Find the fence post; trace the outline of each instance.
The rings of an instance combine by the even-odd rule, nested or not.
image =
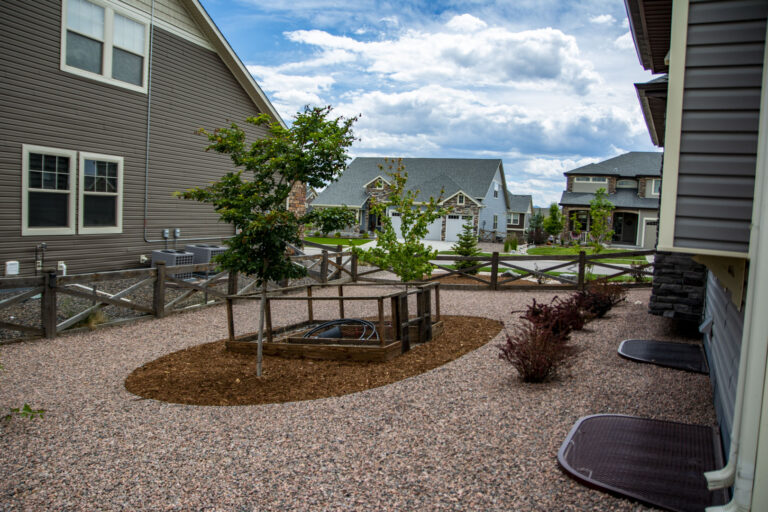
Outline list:
[[[308,319],[309,323],[314,321],[313,314],[313,301],[311,300],[312,294],[312,285],[308,285],[307,288],[307,297],[311,298],[307,302],[308,315]]]
[[[235,271],[230,271],[228,277],[228,286],[227,295],[237,295],[238,291],[238,273]]]
[[[423,305],[422,312],[424,316],[423,318],[424,330],[424,342],[431,340],[433,335],[432,332],[431,307],[431,287],[423,289],[423,297],[422,295]]]
[[[417,342],[422,343],[426,341],[425,337],[425,333],[426,329],[424,323],[424,304],[423,300],[424,290],[420,286],[417,290],[416,299],[416,307],[417,311],[416,313],[418,321],[417,328]]]
[[[402,338],[401,333],[402,328],[401,321],[399,295],[393,294],[391,297],[391,313],[392,335],[392,341],[397,340]]]
[[[383,297],[378,297],[378,327],[380,343],[380,346],[384,347],[386,338],[385,335],[384,307]]]
[[[322,259],[320,271],[321,275],[320,277],[321,283],[328,283],[328,265],[329,267],[328,258],[328,251],[323,249],[322,254]]]
[[[350,262],[351,268],[351,276],[352,282],[357,282],[358,278],[358,254],[353,252]]]
[[[155,318],[161,318],[165,316],[165,293],[166,271],[166,263],[163,261],[156,261],[156,280],[154,284],[153,299],[153,307]]]
[[[227,324],[228,328],[228,337],[229,341],[234,341],[235,338],[234,333],[233,303],[234,300],[227,296],[226,301]]]
[[[436,281],[435,288],[435,313],[436,321],[440,321],[441,317],[440,304],[440,283]]]
[[[499,256],[499,252],[493,252],[492,254],[490,287],[493,291],[498,289],[498,278]]]
[[[338,279],[342,277],[342,271],[341,269],[343,260],[341,254],[343,250],[343,245],[337,245],[336,249],[338,254],[340,254],[336,256],[336,261],[337,267],[334,273],[334,279]]]
[[[408,299],[407,293],[403,293],[398,297],[399,305],[399,320],[401,327],[401,351],[404,353],[410,350],[410,327],[409,322]]]
[[[56,295],[57,277],[55,271],[49,271],[44,276],[44,283],[41,301],[41,317],[44,334],[46,338],[55,338],[57,329],[57,312]]]
[[[339,309],[340,319],[341,319],[345,318],[343,294],[343,285],[338,285],[339,303]]]
[[[578,282],[577,286],[579,290],[583,291],[585,287],[585,281],[586,259],[586,254],[583,250],[579,252],[578,261]]]

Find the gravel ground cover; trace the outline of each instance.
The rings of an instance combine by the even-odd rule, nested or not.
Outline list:
[[[650,338],[684,341],[665,319],[647,315],[649,290],[631,290],[626,302],[573,336],[580,351],[573,364],[550,384],[522,384],[511,367],[498,359],[495,345],[502,340],[503,333],[486,345],[446,365],[393,384],[344,396],[311,401],[252,406],[208,407],[171,404],[138,398],[124,390],[124,379],[134,369],[165,354],[227,336],[224,308],[214,307],[153,321],[0,347],[0,357],[6,369],[0,376],[0,404],[14,407],[24,402],[47,410],[44,420],[14,420],[0,424],[0,510],[542,510],[643,510],[647,508],[583,487],[559,472],[555,455],[568,430],[580,416],[597,413],[618,413],[702,424],[715,424],[708,377],[627,361],[615,353],[621,339]],[[441,301],[444,314],[480,315],[507,322],[533,298],[548,301],[554,293],[530,292],[442,291]],[[254,331],[258,325],[257,302],[236,306],[237,331]],[[275,323],[294,323],[305,309],[287,301],[275,306]],[[356,315],[370,314],[362,304]]]

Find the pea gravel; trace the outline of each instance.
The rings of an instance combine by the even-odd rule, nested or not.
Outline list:
[[[47,409],[45,419],[0,421],[0,510],[399,510],[590,510],[647,510],[640,505],[583,487],[565,476],[557,467],[556,452],[566,433],[580,416],[597,413],[618,413],[702,424],[715,424],[708,377],[626,361],[615,354],[621,339],[646,337],[679,340],[667,320],[647,314],[649,291],[633,290],[626,302],[572,337],[580,350],[572,365],[550,384],[522,384],[511,367],[498,359],[496,345],[504,333],[484,347],[433,371],[390,385],[350,395],[306,402],[239,407],[203,407],[169,404],[139,398],[125,391],[123,381],[133,369],[166,353],[226,336],[224,308],[215,307],[157,320],[1,347],[0,402],[4,407],[28,403]],[[523,309],[532,299],[549,300],[553,293],[442,291],[441,302],[444,313],[480,315],[514,323],[511,311]],[[257,301],[235,307],[238,333],[257,329]],[[275,303],[275,323],[290,323],[301,317],[304,309],[297,301]],[[315,304],[316,317],[324,307],[329,316],[336,309],[328,302]],[[353,314],[373,314],[359,304]],[[370,293],[360,287],[348,293]]]

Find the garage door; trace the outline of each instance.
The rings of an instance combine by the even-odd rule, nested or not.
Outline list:
[[[442,218],[439,218],[428,225],[428,231],[425,237],[425,240],[433,240],[437,241],[441,240],[442,230]],[[392,223],[393,228],[398,237],[399,238],[403,238],[401,231],[401,222],[400,213],[392,211],[389,213]]]
[[[446,218],[446,236],[445,240],[453,242],[458,241],[460,235],[463,229],[463,225],[468,222],[473,222],[473,216],[469,215],[448,215]]]
[[[427,240],[440,241],[442,234],[442,224],[443,220],[442,217],[428,224],[428,232],[425,238]]]
[[[400,212],[390,211],[389,213],[391,220],[393,228],[398,238],[402,238],[401,230],[401,223]]]

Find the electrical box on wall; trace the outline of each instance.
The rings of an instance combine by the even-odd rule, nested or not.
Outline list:
[[[19,261],[5,261],[5,277],[19,275],[20,271],[20,266]]]

